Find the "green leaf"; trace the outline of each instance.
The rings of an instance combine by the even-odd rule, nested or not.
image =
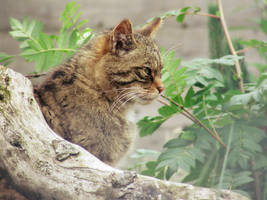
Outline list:
[[[2,63],[12,61],[12,59],[16,56],[5,54],[7,53],[1,53],[0,51],[0,63]]]
[[[170,51],[168,54],[163,57],[164,64],[162,79],[163,82],[165,87],[165,95],[168,96],[173,97],[181,94],[183,91],[186,84],[185,80],[186,78],[186,76],[184,75],[187,69],[187,68],[178,68],[181,61],[181,59],[174,59],[175,52],[174,51]]]
[[[64,48],[68,47],[68,38],[69,40],[68,36],[68,32],[60,32],[60,33],[56,40],[57,42],[57,47],[60,48]]]
[[[75,2],[71,2],[67,3],[63,11],[60,19],[62,23],[61,33],[62,32],[66,31],[74,27],[76,23],[80,17],[82,13],[81,12],[77,13],[78,10],[80,6],[77,2],[73,1]],[[82,24],[77,24],[80,26],[77,28],[80,28]]]
[[[172,139],[167,142],[163,147],[166,148],[175,148],[189,146],[187,145],[191,144],[191,142],[187,140],[184,140],[180,138],[174,138],[176,139]]]
[[[245,148],[253,152],[262,152],[262,147],[254,141],[249,139],[244,138],[243,140],[243,144]]]
[[[253,163],[255,163],[253,167],[253,170],[262,170],[263,168],[267,169],[267,157],[266,155],[262,155],[261,154],[257,155],[254,159],[255,162]]]
[[[150,156],[150,157],[154,156],[153,157],[158,155],[160,153],[158,152],[153,150],[147,149],[136,149],[135,152],[131,155],[131,159],[132,158],[138,159]]]
[[[171,16],[178,16],[176,15],[180,14],[180,9],[178,10],[173,10],[166,12],[161,15],[160,16],[162,20],[163,18],[163,20],[168,17]],[[147,20],[147,23],[151,22],[154,18],[150,18],[152,19]]]
[[[250,177],[251,173],[252,172],[247,171],[243,171],[239,173],[237,173],[234,175],[233,186],[234,187],[238,187],[248,183],[252,182],[254,179]]]
[[[222,128],[232,123],[233,121],[232,117],[230,115],[226,113],[224,114],[219,114],[218,118],[214,120],[214,124],[218,129],[218,127]]]
[[[25,33],[18,30],[16,31],[10,31],[9,34],[14,38],[19,41],[24,41],[24,40],[29,38],[29,36],[25,34]]]
[[[20,21],[19,21],[13,18],[10,19],[10,23],[11,25],[12,31],[9,32],[12,37],[17,40],[21,42],[28,40],[33,40],[36,42],[37,42],[39,35],[39,34],[42,30],[42,24],[41,22],[37,22],[37,20],[33,20],[31,23],[27,17],[25,17],[22,24]],[[24,46],[24,48],[27,48],[27,46]],[[26,44],[28,43],[23,43]]]
[[[53,41],[52,41],[51,37],[44,33],[40,33],[39,38],[39,42],[40,44],[43,49],[49,49],[54,47]]]
[[[194,90],[193,87],[189,87],[191,88],[187,91],[187,93],[185,97],[185,107],[191,107],[192,106],[194,102],[193,97],[195,93],[194,94]]]
[[[46,64],[47,59],[46,54],[41,54],[41,53],[35,56],[36,63],[36,67],[37,71],[44,71]]]
[[[178,163],[174,162],[173,162],[169,164],[166,172],[166,179],[169,180],[173,174],[177,172],[178,171],[178,167],[179,167]]]
[[[262,18],[260,22],[260,23],[261,28],[265,34],[267,34],[267,19]]]
[[[182,62],[183,66],[187,66],[191,68],[193,68],[191,67],[197,68],[208,65],[214,64],[218,64],[231,66],[235,64],[235,61],[242,59],[244,57],[240,56],[227,55],[217,59],[195,59],[191,61],[187,62]]]
[[[10,20],[10,25],[12,30],[22,30],[23,28],[22,24],[21,23],[21,22],[16,19],[11,17]]]
[[[195,6],[194,11],[195,14],[201,11],[201,8],[200,7],[196,7]]]
[[[36,51],[38,51],[42,50],[42,46],[41,48],[40,44],[33,40],[27,40],[27,43],[29,47]]]
[[[186,78],[187,85],[190,86],[196,86],[201,88],[209,86],[212,80],[213,87],[224,87],[224,79],[221,73],[218,69],[211,67],[212,64],[217,63],[215,64],[228,65],[234,65],[235,61],[242,58],[243,57],[238,57],[230,55],[217,59],[197,59],[187,62],[183,62],[182,65],[187,67],[188,68],[185,74]]]
[[[181,14],[180,14],[176,17],[176,21],[180,23],[182,23],[184,20],[186,14],[184,13],[188,11],[187,10],[191,8],[192,7],[187,6],[189,7],[185,7],[181,9],[180,8],[180,13],[183,13]]]
[[[194,141],[196,138],[196,133],[191,131],[183,131],[179,137],[184,140],[190,141]]]
[[[161,116],[158,116],[154,117],[145,117],[137,123],[138,126],[140,130],[140,136],[143,137],[147,135],[151,135],[154,132],[160,127],[162,123],[166,121],[166,118],[165,118]]]
[[[188,173],[187,176],[184,177],[182,181],[184,183],[193,181],[197,179],[200,175],[202,167],[200,163],[198,162],[196,166],[197,167],[191,168],[189,175]]]
[[[156,169],[158,169],[165,166],[172,166],[170,167],[174,169],[174,166],[180,166],[183,170],[188,171],[190,171],[190,167],[194,167],[195,165],[195,160],[194,156],[183,147],[178,147],[176,148],[169,148],[160,155],[158,159],[159,163]]]
[[[33,49],[27,49],[25,50],[19,55],[26,58],[35,58],[33,56],[37,54],[38,54],[40,53]]]
[[[77,43],[79,45],[83,45],[89,41],[93,36],[94,38],[94,34],[92,33],[92,29],[90,28],[86,28],[81,32],[80,37],[80,38]]]
[[[161,169],[157,171],[159,171],[156,176],[156,178],[160,179],[164,179],[165,175],[164,177],[165,173],[165,172],[164,168]]]
[[[267,43],[266,41],[262,41],[254,39],[247,41],[240,41],[240,43],[249,47],[255,48],[259,50],[259,52],[264,53],[266,53],[267,51]]]
[[[162,106],[162,107],[158,109],[158,113],[164,117],[169,117],[176,113],[177,113],[177,108],[173,106]]]
[[[142,171],[141,174],[144,175],[156,177],[156,171],[155,169],[158,163],[157,161],[150,161],[146,163],[146,167],[147,169]]]
[[[267,94],[267,79],[263,78],[263,80],[260,80],[259,85],[258,85],[250,92],[243,94],[239,94],[235,95],[231,98],[229,104],[231,105],[229,106],[240,105],[247,105],[250,103],[256,101],[254,102],[262,103],[267,102],[266,96]]]
[[[76,29],[74,29],[71,33],[69,41],[69,48],[73,48],[74,49],[78,47],[78,41],[80,37],[79,36],[79,31]]]
[[[76,28],[79,29],[89,21],[85,19],[83,20],[82,20],[77,24]]]

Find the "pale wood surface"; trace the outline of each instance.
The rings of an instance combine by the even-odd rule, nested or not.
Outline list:
[[[155,199],[162,200],[176,199],[191,200],[217,199],[224,200],[246,200],[247,198],[235,193],[228,191],[219,191],[212,189],[196,187],[191,185],[164,181],[149,177],[139,175],[134,172],[122,171],[111,167],[103,163],[79,146],[70,143],[64,140],[54,133],[47,125],[33,96],[31,82],[26,78],[20,74],[10,69],[0,66],[0,168],[6,172],[17,189],[30,199],[42,199],[47,200],[56,199],[60,200],[79,199],[83,200],[87,199],[94,200],[111,199],[140,200],[144,199],[151,200]]]

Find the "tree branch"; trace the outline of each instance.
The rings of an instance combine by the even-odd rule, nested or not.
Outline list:
[[[225,148],[226,148],[226,146],[221,139],[218,134],[214,133],[204,124],[195,116],[191,113],[183,106],[180,105],[168,97],[167,97],[163,95],[159,95],[162,97],[178,107],[183,111],[184,111],[185,114],[181,113],[184,115],[194,122],[195,123],[206,130],[209,134],[213,137]]]
[[[180,14],[192,15],[196,15],[208,17],[214,18],[220,20],[220,17],[219,16],[208,13],[196,12],[185,12]]]
[[[224,190],[221,191],[222,195],[218,196],[220,190],[196,187],[188,184],[176,183],[161,180],[136,174],[135,172],[124,171],[113,168],[103,163],[84,149],[79,146],[66,141],[53,132],[46,123],[44,118],[33,96],[31,83],[28,79],[10,69],[0,66],[0,163],[0,167],[9,178],[16,189],[29,199],[34,200],[38,199],[47,200],[55,199],[62,200],[81,200],[85,199],[96,200],[102,200],[106,199],[110,200],[121,199],[127,200],[140,199],[149,199],[153,200],[162,199],[167,199],[171,200],[180,199],[214,199],[225,200],[230,199],[247,200],[247,198],[233,192]]]
[[[227,41],[229,47],[232,54],[232,55],[237,56],[237,54],[232,43],[231,39],[227,26],[224,16],[224,14],[221,0],[217,0],[218,8],[218,9],[220,13],[220,19],[225,35],[225,37]],[[238,82],[240,91],[243,93],[245,92],[244,90],[242,74],[241,68],[238,60],[236,60],[235,63],[235,67],[237,75]]]
[[[44,76],[48,73],[39,73],[35,74],[27,74],[24,76],[30,79],[33,78],[38,78],[42,76]]]

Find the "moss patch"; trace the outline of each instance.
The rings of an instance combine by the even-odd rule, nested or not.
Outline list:
[[[7,103],[10,99],[11,95],[9,90],[7,88],[0,85],[0,102],[2,102]]]

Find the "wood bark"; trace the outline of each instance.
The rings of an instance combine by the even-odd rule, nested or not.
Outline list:
[[[38,106],[33,96],[31,82],[22,75],[10,69],[0,66],[0,168],[6,175],[11,184],[26,197],[33,200],[103,200],[123,199],[128,200],[173,200],[177,199],[190,200],[210,199],[231,200],[244,200],[248,199],[239,194],[225,190],[219,191],[219,190],[197,187],[187,184],[168,182],[149,177],[143,176],[131,171],[124,171],[113,168],[103,163],[84,149],[63,139],[53,132],[46,123]]]

